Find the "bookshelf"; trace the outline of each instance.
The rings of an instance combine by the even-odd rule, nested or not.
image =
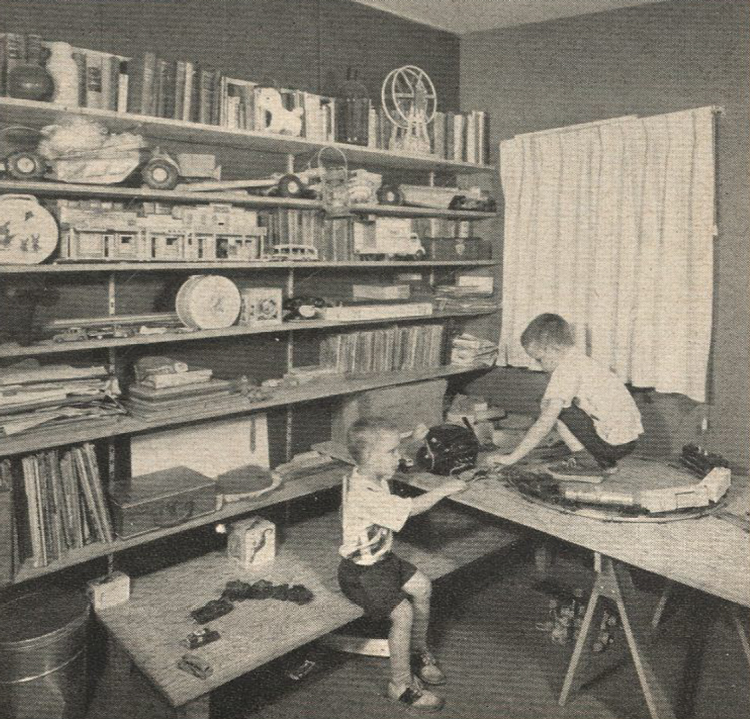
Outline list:
[[[419,272],[428,286],[461,271],[490,271],[494,260],[449,260],[129,262],[58,262],[28,266],[0,264],[0,290],[4,283],[40,283],[62,289],[61,319],[143,312],[161,287],[191,274],[228,272],[255,285],[280,287],[286,296],[316,288],[318,293],[369,277],[391,282],[399,272]],[[7,366],[25,358],[46,362],[97,363],[106,365],[123,381],[137,358],[149,353],[166,354],[213,368],[220,373],[253,374],[257,379],[278,378],[286,371],[309,360],[315,345],[332,332],[382,326],[413,326],[425,322],[459,326],[492,312],[484,311],[436,311],[430,315],[351,321],[301,320],[270,326],[230,328],[68,342],[38,342],[25,346],[12,341],[0,345],[0,365]],[[243,397],[229,408],[203,406],[152,422],[130,414],[102,420],[67,421],[0,439],[0,458],[17,458],[36,452],[94,441],[107,458],[109,481],[127,469],[121,455],[130,437],[170,427],[270,411],[283,414],[283,431],[273,440],[280,443],[286,460],[307,436],[295,440],[295,432],[300,432],[297,412],[317,413],[318,402],[329,402],[346,395],[432,379],[472,377],[483,368],[450,364],[422,369],[346,377],[273,391],[269,398],[258,402]],[[320,143],[297,137],[282,136],[169,119],[0,97],[0,114],[4,123],[39,128],[71,115],[100,121],[111,130],[138,132],[155,144],[207,147],[241,156],[249,167],[256,154],[272,158],[278,172],[293,167],[295,157],[312,153],[329,144],[344,151],[350,167],[380,168],[412,178],[421,173],[424,184],[434,184],[436,172],[451,176],[495,172],[491,166],[334,143]],[[127,540],[92,543],[40,568],[13,559],[10,572],[0,572],[0,585],[34,580],[94,559],[108,557],[111,561],[117,552],[339,485],[341,472],[324,472],[285,484],[256,501],[228,503],[219,511]],[[249,209],[272,211],[283,209],[318,211],[323,204],[316,200],[127,187],[0,179],[0,194],[19,193],[46,199],[87,199],[184,204],[225,203]],[[358,215],[479,222],[496,218],[496,213],[366,204],[351,208]],[[4,527],[0,536],[0,567],[6,566],[12,536],[10,527]],[[48,319],[57,308],[46,309]]]

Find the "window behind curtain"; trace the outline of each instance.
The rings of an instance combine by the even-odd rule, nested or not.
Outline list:
[[[500,364],[529,367],[535,366],[519,344],[520,334],[531,319],[541,312],[558,312],[574,325],[577,341],[593,357],[635,386],[654,387],[661,392],[679,392],[699,401],[705,401],[706,377],[711,331],[712,305],[714,212],[714,108],[707,107],[646,118],[629,117],[519,136],[500,144],[500,168],[505,200],[505,217]]]

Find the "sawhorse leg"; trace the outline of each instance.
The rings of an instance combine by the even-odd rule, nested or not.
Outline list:
[[[644,631],[648,623],[642,615],[628,569],[624,566],[597,552],[595,558],[596,579],[581,629],[566,675],[559,700],[560,705],[565,705],[571,692],[579,689],[583,682],[580,664],[585,649],[590,649],[594,639],[592,632],[593,621],[600,597],[607,597],[616,603],[631,655],[633,659],[641,687],[652,719],[675,719],[675,714],[644,652],[645,636]]]

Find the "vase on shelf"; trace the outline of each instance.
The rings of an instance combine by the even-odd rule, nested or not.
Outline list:
[[[79,106],[79,73],[77,64],[73,58],[72,46],[65,42],[48,42],[47,46],[50,53],[47,63],[47,68],[54,82],[54,92],[51,99],[56,103],[69,106]]]
[[[33,63],[25,63],[15,66],[7,75],[7,88],[9,96],[14,98],[41,101],[47,101],[51,99],[55,89],[55,85],[52,77],[46,68],[41,65]]]

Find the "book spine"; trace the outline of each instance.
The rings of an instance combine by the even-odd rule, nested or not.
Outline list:
[[[128,112],[129,81],[129,60],[119,58],[118,73],[119,73],[118,80],[117,112]]]
[[[44,63],[44,55],[43,40],[41,36],[36,34],[27,34],[25,40],[26,47],[25,52],[25,59],[27,63],[34,64],[42,66]]]
[[[2,69],[2,85],[3,93],[8,92],[8,76],[17,66],[25,62],[26,54],[26,40],[24,35],[16,33],[6,33],[3,38],[3,53],[4,65]]]
[[[189,61],[184,62],[185,81],[184,79],[185,84],[183,89],[183,93],[181,113],[181,119],[185,121],[190,121],[192,118],[192,104],[193,96],[194,76],[195,72],[193,63]]]
[[[103,105],[102,64],[102,59],[99,54],[89,51],[84,51],[84,55],[86,64],[86,107],[93,109],[102,109]]]
[[[119,84],[121,59],[117,56],[108,54],[105,59],[103,66],[103,70],[104,74],[107,78],[107,91],[105,103],[105,109],[112,111],[117,111],[119,102],[120,91]]]
[[[74,49],[72,55],[78,70],[78,107],[87,107],[87,60],[85,52],[79,49]]]
[[[174,119],[182,119],[185,97],[187,63],[178,59],[175,65],[175,101],[172,115],[170,116]]]

